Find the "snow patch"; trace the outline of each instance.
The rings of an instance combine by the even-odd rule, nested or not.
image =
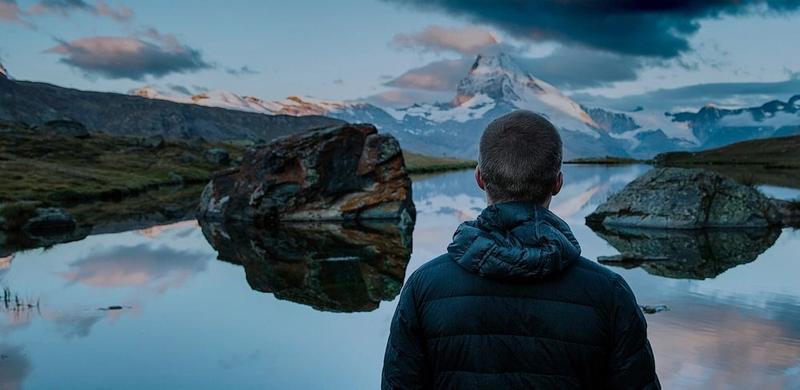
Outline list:
[[[685,140],[692,144],[698,145],[701,143],[694,134],[688,122],[679,122],[673,121],[671,116],[667,116],[663,112],[647,110],[624,113],[633,119],[635,123],[639,125],[642,129],[649,130],[661,130],[670,138],[676,138]]]
[[[365,103],[352,102],[333,100],[326,100],[308,97],[299,97],[295,96],[277,101],[267,101],[253,96],[241,96],[229,91],[217,90],[205,92],[191,96],[173,94],[149,85],[129,91],[129,94],[152,99],[166,100],[186,104],[192,104],[273,115],[290,115],[294,116],[317,115],[327,115],[344,111],[352,113],[355,108],[367,107]]]
[[[390,112],[387,110],[391,116],[398,120],[402,120],[407,116],[421,117],[431,121],[439,123],[449,121],[454,121],[462,123],[472,120],[482,118],[485,114],[496,106],[495,100],[484,94],[478,94],[466,100],[459,105],[451,108],[445,108],[440,105],[425,104],[419,105],[415,105],[405,109],[397,109]]]

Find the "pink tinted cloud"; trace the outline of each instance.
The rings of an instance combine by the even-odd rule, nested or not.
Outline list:
[[[47,50],[46,52],[61,55],[61,62],[81,70],[88,74],[113,79],[123,79],[142,80],[147,76],[160,77],[173,73],[185,73],[213,67],[206,62],[199,51],[179,42],[172,34],[161,34],[153,30],[141,37],[92,37],[82,38],[71,41],[63,41],[58,45]]]
[[[0,22],[11,22],[22,23],[22,18],[23,13],[19,6],[15,0],[0,0]]]
[[[103,0],[99,0],[93,3],[89,3],[83,0],[41,0],[31,6],[29,12],[33,15],[40,15],[55,14],[67,17],[76,11],[85,12],[96,16],[109,18],[119,22],[126,22],[131,20],[134,16],[133,10],[125,6],[114,7]]]
[[[416,89],[434,91],[454,91],[458,83],[466,74],[472,61],[469,59],[463,59],[459,60],[446,60],[438,61],[416,68],[407,71],[401,75],[385,84],[387,86],[410,89]]]
[[[432,25],[427,27],[420,32],[408,34],[398,34],[394,36],[390,44],[393,47],[405,49],[416,49],[422,51],[428,51],[437,53],[450,51],[468,55],[476,54],[487,48],[500,43],[499,38],[491,31],[479,27],[471,26],[455,28],[450,28]]]

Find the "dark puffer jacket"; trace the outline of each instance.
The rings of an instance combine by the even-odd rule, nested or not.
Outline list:
[[[652,351],[646,335],[646,323],[632,292],[622,277],[593,262],[580,257],[580,247],[566,223],[545,208],[526,203],[504,203],[487,207],[475,221],[463,223],[457,230],[447,253],[425,264],[410,276],[402,292],[392,324],[384,361],[382,389],[565,389],[580,388],[659,389]]]

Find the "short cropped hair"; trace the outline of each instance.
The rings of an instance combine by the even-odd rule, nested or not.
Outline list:
[[[500,117],[491,122],[482,134],[479,147],[479,169],[485,185],[485,190],[492,202],[528,201],[542,204],[551,194],[561,170],[562,156],[562,143],[559,133],[552,123],[541,115],[525,110],[518,110]]]

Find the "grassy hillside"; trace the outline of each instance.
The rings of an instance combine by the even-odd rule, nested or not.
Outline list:
[[[0,229],[16,229],[40,207],[62,207],[82,226],[124,224],[128,221],[152,219],[162,221],[190,214],[196,205],[202,188],[214,172],[226,168],[229,163],[206,158],[207,151],[224,148],[232,159],[242,154],[243,148],[225,144],[213,144],[202,141],[175,141],[156,138],[122,137],[96,133],[71,134],[57,130],[34,129],[20,124],[0,124],[0,222]]]
[[[420,154],[404,150],[403,153],[407,171],[412,174],[429,173],[465,169],[471,169],[478,165],[476,161],[447,157],[437,157]]]
[[[713,170],[733,178],[745,184],[766,184],[796,188],[800,188],[800,136],[791,136],[755,140],[738,143],[719,148],[698,152],[673,152],[661,154],[654,159],[654,163],[659,166],[700,167]]]
[[[205,142],[163,141],[130,137],[118,137],[101,134],[93,134],[86,139],[54,134],[45,134],[23,126],[0,125],[0,203],[20,201],[30,201],[46,203],[60,203],[113,198],[137,193],[160,186],[190,183],[205,183],[213,172],[226,167],[207,161],[203,153],[210,148],[223,147],[234,157],[241,154],[241,148],[225,145],[213,145]]]
[[[738,143],[719,148],[698,152],[674,152],[659,154],[654,160],[657,165],[673,166],[678,165],[757,165],[767,168],[780,169],[784,168],[795,169],[800,168],[800,136],[791,136],[755,140]]]

